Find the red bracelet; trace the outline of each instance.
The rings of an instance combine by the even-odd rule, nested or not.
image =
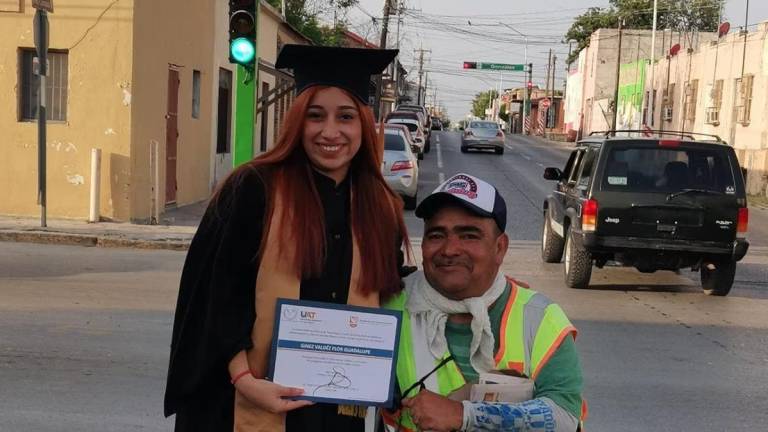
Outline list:
[[[244,371],[243,371],[234,376],[231,380],[231,384],[233,384],[233,385],[240,379],[245,376],[252,373],[251,372],[250,370],[246,370]]]

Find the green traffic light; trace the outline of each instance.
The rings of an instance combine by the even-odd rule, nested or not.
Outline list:
[[[245,65],[251,63],[255,57],[255,49],[254,42],[243,37],[232,40],[230,47],[230,52],[231,56],[237,63]]]

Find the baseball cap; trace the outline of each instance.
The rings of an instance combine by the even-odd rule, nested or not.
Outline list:
[[[415,211],[416,216],[423,219],[429,219],[442,207],[448,204],[458,205],[479,216],[493,219],[502,232],[506,229],[507,210],[505,201],[496,188],[485,181],[471,175],[463,173],[458,173],[445,181],[439,186],[426,198],[419,204]]]

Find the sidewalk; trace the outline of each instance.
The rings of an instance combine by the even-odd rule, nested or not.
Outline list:
[[[24,217],[0,216],[0,241],[25,242],[50,244],[148,249],[187,250],[207,205],[206,201],[170,210],[162,216],[161,224],[155,225],[142,225],[127,223],[101,222],[93,224],[78,220],[48,219],[46,228],[40,227],[40,218]]]

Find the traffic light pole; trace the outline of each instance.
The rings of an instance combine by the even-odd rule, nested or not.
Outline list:
[[[233,166],[236,167],[252,159],[253,157],[255,114],[255,104],[256,84],[258,81],[256,71],[244,66],[238,65],[236,73],[235,102],[235,112]]]
[[[253,159],[254,155],[254,136],[257,86],[259,82],[257,45],[260,8],[259,1],[254,1],[251,5],[243,3],[238,4],[230,2],[230,62],[236,65],[234,93],[235,99],[233,153],[232,164],[236,167]]]

